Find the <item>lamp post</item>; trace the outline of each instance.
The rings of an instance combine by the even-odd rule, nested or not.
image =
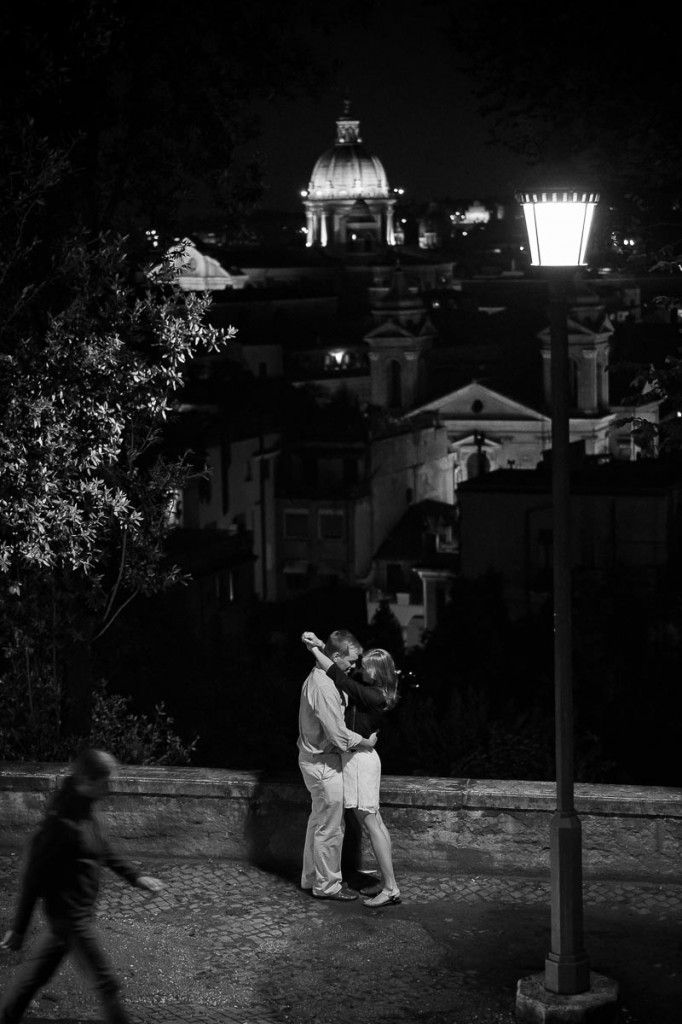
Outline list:
[[[551,913],[551,949],[545,960],[544,985],[549,992],[564,995],[582,994],[590,989],[590,965],[583,946],[582,882],[582,828],[574,804],[570,500],[569,363],[567,317],[567,288],[576,268],[584,264],[591,223],[598,198],[598,194],[560,189],[550,189],[518,194],[526,221],[533,265],[543,268],[549,284],[550,304],[553,539],[553,588],[555,711],[556,805],[550,826]]]

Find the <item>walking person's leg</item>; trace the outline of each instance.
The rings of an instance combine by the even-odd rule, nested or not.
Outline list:
[[[84,920],[74,927],[72,946],[75,958],[92,983],[102,1007],[106,1024],[130,1024],[130,1018],[124,1008],[120,995],[121,987],[111,962],[101,947],[99,938],[91,920]]]
[[[17,1024],[21,1019],[26,1009],[35,995],[52,977],[69,949],[69,937],[68,930],[51,925],[39,937],[35,945],[30,948],[21,963],[14,979],[0,1001],[0,1024]]]

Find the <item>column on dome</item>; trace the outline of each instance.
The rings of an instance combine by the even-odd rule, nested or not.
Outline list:
[[[312,210],[308,209],[306,211],[306,247],[312,247],[315,241],[315,223]]]
[[[388,246],[395,246],[394,222],[393,220],[394,212],[392,206],[389,205],[386,212],[386,234],[385,241]]]

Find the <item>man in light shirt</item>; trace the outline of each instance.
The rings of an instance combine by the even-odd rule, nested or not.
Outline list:
[[[319,899],[349,901],[357,899],[358,894],[342,886],[341,857],[344,834],[343,785],[341,751],[374,748],[377,738],[376,732],[367,739],[347,728],[344,722],[344,698],[325,671],[315,665],[303,684],[299,712],[299,765],[305,784],[311,795],[312,807],[308,822],[303,858],[301,887]],[[352,633],[346,630],[337,630],[329,636],[323,651],[347,673],[356,664],[362,653],[362,646]]]

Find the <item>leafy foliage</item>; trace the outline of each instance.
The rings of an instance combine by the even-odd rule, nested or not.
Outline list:
[[[185,765],[191,762],[199,737],[195,736],[188,744],[173,730],[174,720],[169,714],[163,702],[156,705],[153,715],[137,714],[130,711],[131,699],[109,693],[104,682],[100,682],[94,693],[92,724],[88,746],[109,751],[123,764],[158,765]]]
[[[38,683],[38,688],[22,695],[18,688],[10,686],[0,691],[0,760],[49,761],[59,762],[71,760],[85,747],[106,749],[123,764],[160,765],[182,765],[190,763],[199,737],[187,743],[174,730],[174,720],[168,713],[163,702],[157,705],[152,716],[134,713],[130,709],[131,699],[110,693],[102,680],[94,687],[91,727],[87,736],[62,736],[59,727],[59,690],[49,681]]]
[[[57,693],[62,687],[69,661],[70,706],[86,726],[90,698],[87,660],[90,645],[137,595],[162,591],[179,580],[179,572],[167,562],[164,550],[173,498],[196,468],[188,453],[169,457],[163,450],[163,429],[175,406],[185,364],[199,351],[216,350],[234,335],[233,329],[217,330],[206,325],[207,299],[185,296],[169,282],[151,285],[144,274],[136,277],[124,241],[108,235],[93,237],[81,230],[56,231],[54,217],[61,180],[69,173],[66,161],[29,130],[12,139],[0,177],[0,237],[2,241],[0,327],[4,350],[0,357],[0,626],[3,685],[33,688],[33,695]],[[33,176],[17,185],[17,167],[24,166]],[[32,718],[41,713],[33,700]]]

